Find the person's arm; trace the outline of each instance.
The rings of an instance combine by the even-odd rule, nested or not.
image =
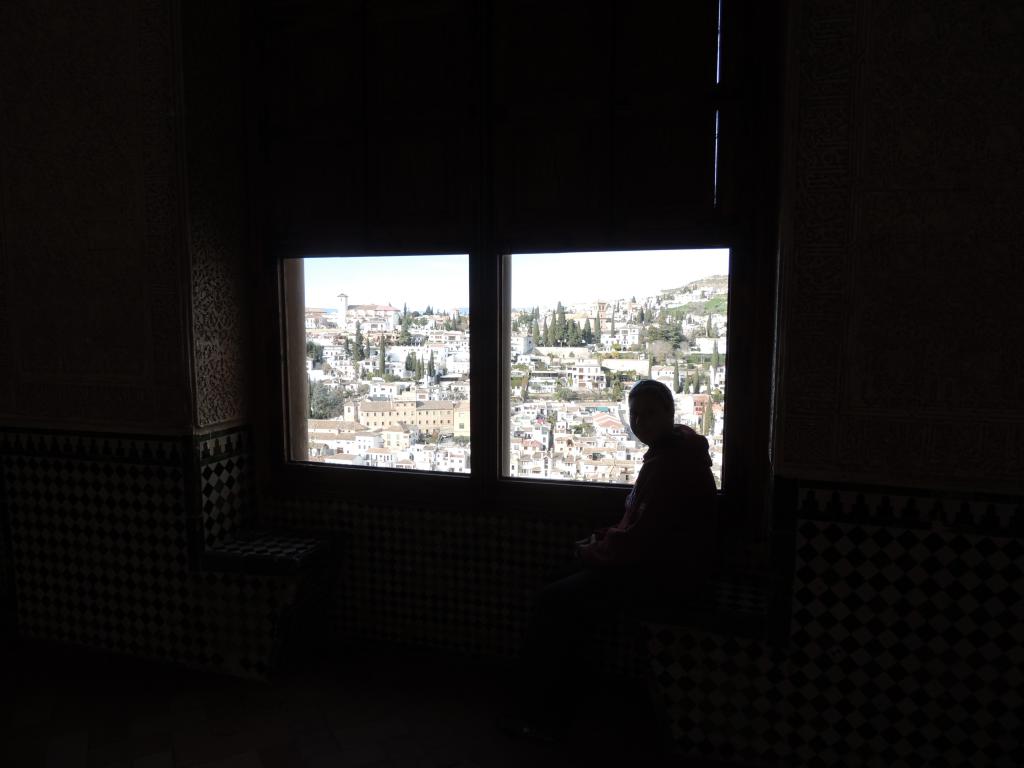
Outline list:
[[[657,537],[659,511],[652,511],[646,504],[640,503],[633,523],[626,528],[608,528],[600,539],[579,548],[579,556],[584,562],[598,566],[623,564],[645,559],[651,548],[651,543]]]

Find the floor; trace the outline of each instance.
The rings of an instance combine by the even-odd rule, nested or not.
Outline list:
[[[313,663],[277,674],[271,683],[252,682],[82,651],[21,649],[4,653],[0,706],[0,765],[16,768],[171,768],[256,768],[341,766],[356,768],[475,768],[613,765],[634,768],[666,766],[705,767],[666,755],[643,691],[620,685],[604,684],[584,702],[567,744],[555,746],[511,740],[495,728],[495,719],[502,709],[511,669],[427,654],[350,650],[339,663]]]

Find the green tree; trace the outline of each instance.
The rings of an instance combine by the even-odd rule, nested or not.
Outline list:
[[[565,313],[562,303],[559,301],[557,304],[554,325],[554,335],[556,344],[565,344],[567,337],[567,331]]]
[[[679,365],[676,361],[673,368],[673,391],[677,394],[680,390],[680,376]]]
[[[534,345],[538,346],[543,343],[541,338],[540,331],[537,320],[533,319],[530,331],[531,338],[533,341]]]
[[[714,368],[718,368],[720,364],[720,356],[718,347],[717,340],[713,342],[713,348],[711,358],[711,364]]]
[[[427,368],[427,374],[432,378],[434,377],[436,372],[434,358],[434,354],[433,350],[430,354],[429,360]]]
[[[579,399],[578,393],[564,386],[560,386],[556,388],[555,396],[558,401],[574,401]]]
[[[601,320],[599,316],[594,319],[595,321],[593,335],[593,339],[594,343],[601,343]]]
[[[708,315],[706,327],[706,336],[711,337],[713,333],[713,328],[712,319],[711,315]]]
[[[708,402],[704,408],[702,420],[702,433],[706,436],[712,434],[715,423],[715,418],[711,402]]]
[[[353,349],[352,354],[354,362],[358,362],[364,359],[364,341],[359,321],[357,321],[355,327],[355,332],[353,342]]]
[[[382,333],[380,340],[379,354],[378,371],[382,377],[386,372],[386,350],[385,337]]]
[[[398,339],[398,345],[410,345],[412,342],[412,337],[410,332],[411,324],[411,318],[407,312],[403,312]]]
[[[323,363],[323,346],[307,339],[306,346],[306,356],[311,358],[314,366]]]
[[[415,372],[416,368],[416,357],[411,351],[406,355],[404,366],[405,370],[412,372]]]
[[[542,331],[542,346],[554,346],[552,328],[547,322],[546,316],[544,319]]]
[[[637,317],[637,323],[641,323],[645,322],[645,316],[643,307],[641,307],[638,312]]]
[[[320,419],[328,419],[337,417],[343,413],[344,403],[344,392],[339,388],[330,387],[324,381],[315,381],[310,383],[309,392],[309,418]]]
[[[574,320],[569,322],[566,333],[565,342],[567,346],[574,347],[579,346],[581,342],[581,335],[578,323]]]
[[[591,344],[594,340],[593,333],[589,316],[585,322],[582,332],[582,341],[587,344]]]

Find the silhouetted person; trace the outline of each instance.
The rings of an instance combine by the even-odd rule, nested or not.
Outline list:
[[[635,484],[626,498],[624,517],[614,526],[597,530],[587,539],[576,542],[576,565],[569,574],[544,586],[537,595],[533,615],[524,646],[520,698],[520,716],[504,722],[503,729],[516,735],[546,740],[561,739],[571,722],[574,695],[586,677],[581,650],[589,632],[598,622],[613,620],[619,608],[630,618],[668,618],[686,606],[704,605],[717,546],[715,524],[716,490],[706,438],[685,426],[673,424],[674,402],[670,389],[657,381],[643,380],[635,385],[629,396],[630,426],[637,439],[649,446]]]

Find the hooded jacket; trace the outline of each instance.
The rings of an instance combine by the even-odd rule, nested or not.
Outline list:
[[[597,541],[580,549],[580,558],[594,567],[641,566],[686,591],[697,588],[711,575],[717,545],[716,512],[716,491],[707,439],[686,426],[676,424],[667,436],[650,447],[644,456],[642,467],[626,500],[624,515],[616,525],[596,531]]]

